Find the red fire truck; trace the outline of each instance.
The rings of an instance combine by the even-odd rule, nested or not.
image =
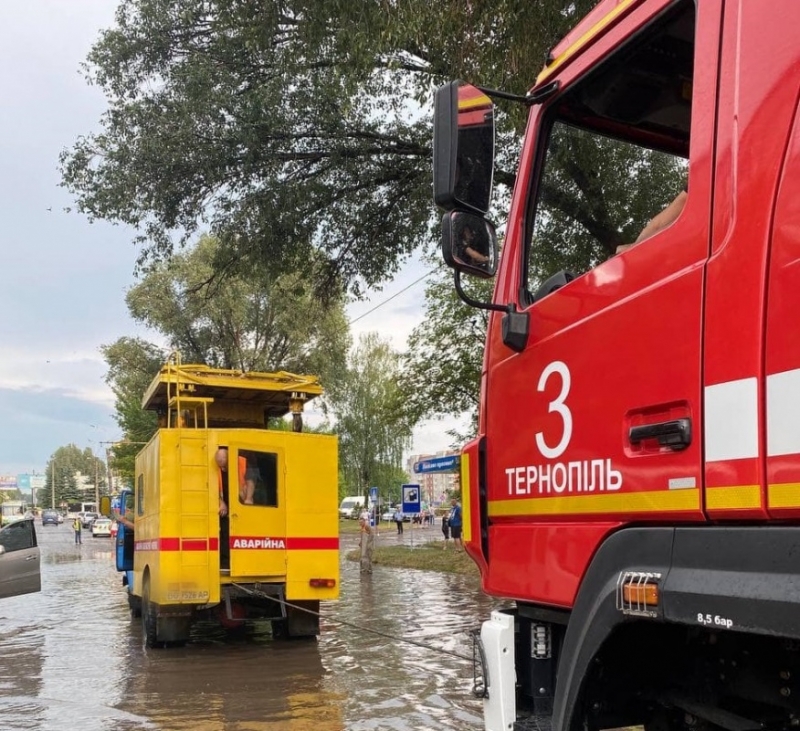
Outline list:
[[[483,590],[515,605],[493,614],[480,631],[487,730],[550,728],[572,731],[642,725],[647,729],[782,729],[800,726],[800,336],[796,332],[800,302],[800,3],[796,0],[603,0],[552,52],[530,92],[517,100],[531,108],[500,250],[490,210],[496,98],[513,96],[455,81],[436,91],[433,191],[444,210],[442,248],[463,299],[491,311],[484,357],[478,437],[462,450],[462,480],[466,548],[481,570]],[[642,241],[637,232],[683,191],[685,202],[678,214]],[[462,287],[461,274],[497,278],[491,303],[480,301]]]

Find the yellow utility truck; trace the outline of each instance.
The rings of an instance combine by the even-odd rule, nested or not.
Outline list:
[[[123,491],[113,503],[106,499],[104,509],[119,519],[115,557],[128,592],[132,616],[140,617],[148,646],[186,642],[194,619],[214,617],[229,628],[254,619],[270,619],[275,633],[290,637],[319,635],[319,601],[338,598],[339,570],[337,437],[301,431],[303,405],[323,392],[317,378],[283,372],[266,373],[216,369],[201,365],[183,365],[175,354],[156,376],[143,397],[143,408],[158,412],[159,429],[136,457],[134,489]],[[270,420],[292,414],[291,431],[268,428]]]

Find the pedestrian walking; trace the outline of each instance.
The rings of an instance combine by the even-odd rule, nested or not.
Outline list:
[[[393,520],[396,524],[397,528],[397,535],[403,535],[403,514],[399,507],[395,511],[393,515]]]
[[[442,525],[441,529],[443,534],[444,539],[443,546],[443,550],[446,550],[450,536],[449,521],[448,516],[446,515],[442,517]]]
[[[361,514],[360,521],[361,538],[360,541],[360,569],[361,573],[372,573],[372,562],[374,547],[374,536],[368,511],[364,509]]]
[[[75,538],[75,545],[82,545],[82,524],[80,518],[75,517],[72,525],[73,527]]]

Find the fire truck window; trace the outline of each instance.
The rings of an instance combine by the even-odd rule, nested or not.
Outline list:
[[[615,255],[618,246],[635,242],[647,223],[688,186],[689,148],[693,70],[695,8],[692,2],[679,3],[676,10],[652,25],[553,102],[547,117],[547,142],[540,176],[528,218],[529,245],[526,260],[526,290],[532,294],[550,275],[565,270],[579,275]]]
[[[240,490],[240,502],[246,502],[242,497],[248,495],[248,490],[252,495],[252,505],[267,507],[278,507],[278,455],[274,453],[246,450],[241,450],[238,457],[245,461],[239,471],[243,473],[244,484]]]

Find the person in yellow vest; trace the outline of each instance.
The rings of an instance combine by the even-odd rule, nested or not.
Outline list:
[[[75,545],[82,545],[82,526],[80,518],[76,517],[73,521],[73,524],[72,524],[75,536]]]

